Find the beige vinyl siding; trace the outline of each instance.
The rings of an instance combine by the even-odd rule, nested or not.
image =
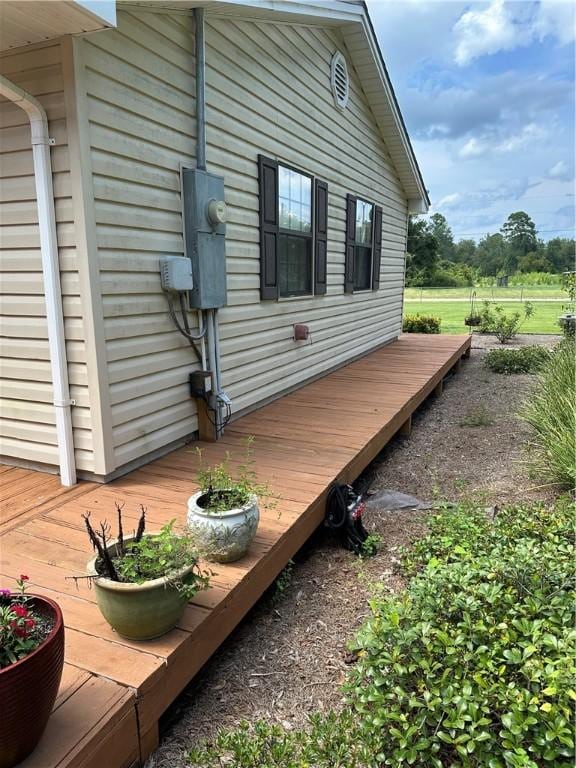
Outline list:
[[[195,403],[189,398],[188,373],[198,365],[189,344],[174,328],[169,317],[167,300],[160,287],[158,263],[162,255],[183,255],[183,242],[180,191],[180,163],[192,164],[195,151],[193,25],[191,17],[184,14],[124,12],[118,13],[118,29],[84,39],[81,52],[82,76],[87,95],[97,239],[112,417],[112,436],[117,467],[160,448],[197,430]]]
[[[230,213],[227,235],[229,306],[220,311],[223,382],[237,410],[251,406],[397,336],[400,332],[405,250],[407,204],[405,195],[349,58],[351,86],[349,105],[343,112],[335,107],[330,87],[330,60],[336,50],[347,51],[337,32],[311,27],[210,19],[207,36],[208,168],[224,175]],[[329,184],[328,284],[326,296],[270,302],[259,302],[259,259],[257,157],[260,152],[311,173]],[[344,295],[345,198],[348,192],[383,206],[383,235],[380,291]],[[292,339],[292,325],[298,321],[310,325],[313,344],[296,344]]]
[[[406,230],[406,198],[350,60],[351,92],[349,107],[342,113],[334,105],[330,87],[330,61],[334,50],[346,48],[336,32],[319,28],[207,18],[208,168],[225,177],[229,216],[227,230],[228,306],[220,312],[223,382],[238,412],[396,337],[400,330]],[[185,436],[197,428],[194,404],[189,397],[187,379],[196,362],[188,345],[172,327],[159,280],[159,256],[183,253],[179,163],[194,164],[195,149],[193,23],[189,15],[168,12],[156,13],[135,9],[119,13],[119,28],[83,39],[81,58],[87,96],[99,260],[116,463],[119,467]],[[260,302],[257,157],[261,153],[280,159],[329,182],[328,290],[325,296],[275,302]],[[352,193],[383,206],[381,290],[344,296],[345,194]],[[310,324],[313,344],[296,344],[292,339],[294,322]]]
[[[2,294],[0,314],[0,456],[58,466],[58,457],[51,377],[33,164],[28,117],[22,109],[8,101],[0,100],[0,289]],[[60,47],[59,43],[12,53],[0,58],[0,72],[39,100],[47,111],[50,134],[56,141],[51,150],[57,228],[71,395],[77,402],[73,410],[75,456],[78,468],[90,471],[94,466],[81,301],[76,263],[74,221],[67,140],[66,117]]]

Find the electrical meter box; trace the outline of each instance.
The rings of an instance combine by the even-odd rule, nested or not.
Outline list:
[[[189,294],[190,307],[201,309],[214,309],[227,305],[225,239],[226,225],[226,205],[224,201],[224,178],[205,171],[194,169],[182,169],[182,188],[186,255],[191,259],[192,267],[193,287]]]

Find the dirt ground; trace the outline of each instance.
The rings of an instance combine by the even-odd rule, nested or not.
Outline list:
[[[305,725],[307,713],[338,707],[341,700],[339,688],[352,657],[346,645],[369,612],[366,600],[372,583],[379,582],[385,590],[398,591],[404,584],[397,568],[399,548],[425,532],[424,513],[410,510],[390,512],[371,504],[365,518],[366,527],[383,537],[377,556],[364,561],[341,549],[322,531],[312,539],[276,588],[272,587],[162,719],[162,743],[145,768],[184,768],[186,750],[200,740],[212,738],[219,729],[233,727],[243,720],[267,719],[293,729]],[[486,349],[499,344],[492,337],[474,336],[471,358],[464,362],[460,373],[446,381],[442,397],[430,399],[414,416],[412,436],[393,440],[359,479],[359,488],[392,489],[413,495],[424,501],[478,498],[485,506],[547,496],[545,489],[536,488],[521,461],[526,429],[515,414],[535,377],[495,375],[482,366]],[[528,344],[554,345],[558,337],[529,335],[518,338],[510,347]]]

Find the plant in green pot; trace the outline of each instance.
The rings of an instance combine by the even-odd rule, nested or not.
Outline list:
[[[187,602],[199,591],[209,586],[209,573],[200,569],[198,553],[193,540],[187,531],[175,531],[174,520],[162,527],[160,531],[151,533],[146,532],[146,510],[142,505],[137,530],[131,535],[124,535],[122,521],[122,506],[116,505],[118,520],[118,535],[116,539],[110,539],[110,528],[105,521],[98,530],[92,526],[89,512],[83,516],[88,534],[96,555],[87,565],[88,577],[94,585],[98,605],[105,619],[123,637],[133,640],[146,640],[161,636],[176,626],[182,615]]]
[[[238,472],[233,476],[230,469],[230,457],[227,453],[225,460],[219,464],[209,467],[203,465],[202,451],[197,449],[201,464],[197,479],[200,490],[189,498],[187,520],[189,529],[202,556],[210,561],[220,563],[230,563],[245,556],[256,534],[259,520],[259,496],[271,496],[268,485],[258,483],[252,464],[251,444],[254,438],[249,438],[247,442],[245,462],[238,467]]]
[[[22,574],[17,581],[19,589],[15,593],[6,588],[0,590],[0,768],[11,768],[17,765],[33,751],[44,732],[58,692],[64,663],[64,624],[61,610],[54,601],[44,596],[27,594],[26,587],[29,577]]]

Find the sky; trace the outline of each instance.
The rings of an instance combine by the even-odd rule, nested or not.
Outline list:
[[[456,239],[476,239],[499,230],[510,212],[524,210],[533,218],[541,239],[574,236],[574,151],[576,3],[571,0],[471,0],[367,0],[374,27],[432,203],[431,213],[440,212],[446,217]]]

